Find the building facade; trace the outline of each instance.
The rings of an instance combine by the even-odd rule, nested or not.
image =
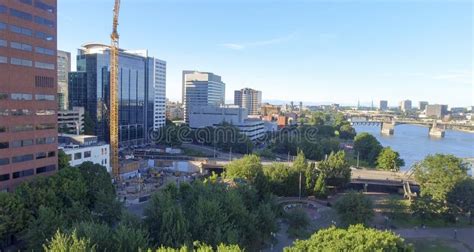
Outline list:
[[[420,101],[419,104],[419,110],[423,111],[427,109],[426,108],[429,103],[426,101]]]
[[[189,119],[188,115],[191,107],[200,106],[219,106],[224,104],[225,100],[225,84],[226,83],[222,82],[221,76],[208,72],[188,71],[183,71],[182,76],[182,82],[184,114],[185,123],[189,123]]]
[[[119,113],[119,132],[120,146],[139,145],[150,141],[150,132],[160,125],[164,125],[163,120],[165,116],[164,105],[165,84],[166,78],[164,72],[167,66],[162,62],[148,56],[147,50],[133,51],[119,50],[119,80],[118,91]],[[95,125],[94,132],[99,141],[105,141],[109,144],[109,123],[108,119],[110,86],[110,51],[109,46],[100,44],[87,44],[77,51],[77,72],[71,72],[69,76],[69,100],[70,106],[81,106],[85,108],[85,112]]]
[[[84,128],[85,112],[83,107],[74,107],[70,110],[59,110],[58,113],[58,130],[60,133],[73,134],[79,135],[84,133]]]
[[[184,110],[182,104],[179,102],[172,102],[168,100],[167,99],[166,108],[166,118],[172,121],[175,120],[183,120],[184,118]]]
[[[110,146],[103,142],[98,142],[96,136],[76,135],[73,136],[69,135],[59,135],[59,140],[60,144],[59,149],[62,149],[68,157],[70,166],[76,166],[80,165],[85,162],[90,162],[104,166],[109,173],[111,173],[111,168],[109,159],[110,155]]]
[[[71,53],[59,50],[57,52],[57,59],[58,89],[57,93],[58,105],[58,110],[69,110],[68,101],[68,76],[71,70]]]
[[[379,110],[383,111],[388,110],[388,101],[386,100],[380,100],[379,105]]]
[[[231,124],[239,129],[241,133],[247,136],[250,140],[254,141],[261,137],[265,134],[266,130],[264,121],[257,119],[249,119],[247,109],[234,105],[226,105],[224,106],[194,106],[190,108],[189,117],[189,126],[192,128],[198,128],[213,127],[225,123]]]
[[[432,105],[427,105],[426,108],[426,116],[428,117],[432,117],[440,119],[441,118],[448,114],[448,106],[446,105],[434,104]]]
[[[412,108],[412,104],[411,100],[404,100],[400,102],[400,110],[404,112],[410,111]]]
[[[0,191],[6,191],[11,190],[21,182],[35,176],[53,174],[57,169],[57,103],[56,99],[57,87],[56,59],[57,41],[57,0],[34,0],[26,1],[2,0],[0,4]]]
[[[258,115],[260,112],[262,101],[262,92],[260,91],[248,88],[244,88],[244,89],[234,91],[234,104],[247,109],[249,115]]]

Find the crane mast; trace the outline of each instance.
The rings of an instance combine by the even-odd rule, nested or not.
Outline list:
[[[113,30],[111,34],[110,67],[110,90],[109,113],[109,122],[110,152],[111,158],[110,158],[112,167],[113,175],[116,180],[120,180],[119,154],[118,152],[119,142],[119,136],[118,99],[118,70],[119,44],[118,23],[120,4],[120,0],[115,0],[115,3],[113,11]]]

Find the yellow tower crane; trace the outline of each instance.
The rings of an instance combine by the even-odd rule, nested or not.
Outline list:
[[[118,70],[119,44],[118,23],[120,4],[120,0],[115,0],[115,3],[113,11],[113,30],[111,34],[110,67],[110,85],[109,118],[110,144],[111,152],[110,150],[111,159],[110,157],[114,177],[116,180],[120,180],[119,153],[118,149],[119,145],[119,136],[118,99]]]

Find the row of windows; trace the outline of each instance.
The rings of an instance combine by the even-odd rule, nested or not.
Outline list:
[[[32,94],[26,93],[14,93],[10,94],[10,99],[13,100],[19,100],[28,101],[32,100],[33,96]],[[55,95],[41,94],[35,94],[35,100],[40,101],[55,101]],[[8,94],[4,93],[0,93],[0,100],[5,100],[9,98]]]
[[[12,8],[10,8],[10,16],[14,16],[14,17],[28,21],[33,21],[38,24],[42,25],[52,28],[56,27],[55,26],[55,22],[51,20],[38,16],[34,16],[34,19],[32,14],[22,11]]]
[[[15,65],[28,67],[32,67],[33,65],[33,61],[27,59],[15,58],[12,57],[10,60],[10,64]],[[36,61],[34,65],[36,68],[43,69],[54,70],[55,68],[55,64]],[[5,56],[3,61],[0,61],[0,63],[7,63],[6,57]]]
[[[31,29],[23,27],[10,24],[9,26],[11,32],[27,36],[32,37],[34,33],[33,32]],[[53,35],[42,32],[37,31],[35,34],[35,37],[42,40],[48,41],[52,41],[54,40],[54,36]],[[2,22],[0,22],[0,30],[4,30],[7,29],[7,24]]]
[[[25,116],[32,115],[33,113],[33,111],[28,109],[0,109],[0,116],[10,116],[8,115],[15,116]],[[47,110],[41,109],[43,110],[37,110],[35,114],[35,115],[42,116],[46,116],[55,115],[57,111],[53,110]]]
[[[56,124],[46,123],[42,124],[39,124],[35,126],[32,124],[27,124],[17,125],[10,127],[10,131],[15,133],[22,132],[26,132],[36,130],[47,130],[56,129]],[[0,133],[3,133],[8,132],[8,128],[4,126],[0,126]]]
[[[15,172],[12,174],[12,178],[14,179],[31,176],[34,175],[34,169],[29,169],[27,170],[26,170]],[[56,169],[56,165],[47,165],[49,166],[45,166],[37,168],[36,169],[36,174],[39,174],[47,172],[55,171]],[[10,174],[4,174],[0,175],[0,182],[6,181],[10,180]],[[0,160],[1,162],[1,158]]]
[[[53,77],[39,76],[35,76],[35,87],[40,88],[54,88],[55,86],[54,78]]]
[[[33,48],[31,45],[23,43],[15,42],[10,42],[10,47],[16,49],[20,50],[27,51],[31,52]],[[41,54],[52,56],[56,55],[55,54],[55,51],[51,49],[40,47],[35,47],[35,52]],[[0,39],[0,47],[7,47],[8,43],[6,40]],[[54,66],[53,64],[53,68],[54,70]]]
[[[56,8],[43,2],[39,0],[36,0],[34,4],[35,7],[42,10],[46,11],[50,13],[54,13]],[[24,4],[33,5],[33,0],[18,0]]]
[[[14,148],[18,148],[30,146],[34,145],[35,143],[34,139],[26,139],[22,140],[15,140],[9,143],[10,142],[0,142],[0,149]],[[36,145],[51,144],[55,143],[56,140],[55,137],[45,137],[41,138],[37,138],[36,141]]]

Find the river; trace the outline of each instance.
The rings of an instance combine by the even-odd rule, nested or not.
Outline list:
[[[445,138],[435,138],[429,137],[428,133],[429,129],[423,126],[403,124],[395,127],[394,135],[390,136],[380,135],[380,127],[376,126],[371,126],[359,125],[354,127],[358,133],[367,132],[375,136],[385,148],[388,146],[400,153],[401,158],[405,160],[405,166],[400,169],[403,170],[407,170],[416,162],[424,159],[427,155],[439,153],[448,154],[452,154],[458,157],[465,158],[474,158],[474,133],[460,132],[462,131],[446,130]]]

